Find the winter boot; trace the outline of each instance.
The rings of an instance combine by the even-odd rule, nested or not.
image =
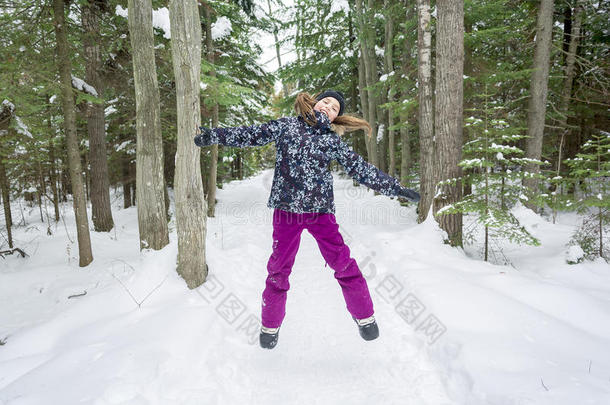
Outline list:
[[[278,339],[279,331],[280,327],[274,328],[269,328],[262,326],[260,334],[260,347],[268,349],[272,349],[276,346]]]
[[[379,335],[379,330],[375,320],[374,316],[369,317],[361,319],[357,319],[354,317],[352,317],[358,326],[360,335],[363,339],[368,341],[376,339]]]

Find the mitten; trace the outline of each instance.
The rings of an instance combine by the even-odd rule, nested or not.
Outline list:
[[[214,143],[212,140],[212,132],[209,128],[202,126],[199,127],[199,132],[194,138],[194,142],[197,146],[201,147],[210,145]]]
[[[420,194],[413,190],[406,188],[402,188],[400,193],[399,196],[400,197],[404,198],[412,202],[419,202],[420,200]]]

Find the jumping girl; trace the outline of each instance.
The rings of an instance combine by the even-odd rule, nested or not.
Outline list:
[[[345,103],[343,95],[339,91],[328,90],[314,97],[306,93],[299,93],[295,103],[296,117],[285,117],[259,125],[211,129],[201,126],[194,140],[199,147],[215,144],[237,147],[261,146],[275,141],[276,149],[276,162],[271,192],[267,206],[273,209],[273,238],[272,253],[267,264],[268,275],[262,297],[260,345],[264,348],[272,349],[276,346],[280,327],[284,318],[287,293],[289,289],[289,278],[299,246],[301,233],[305,228],[314,237],[325,260],[334,271],[334,276],[341,286],[347,309],[358,326],[361,337],[366,340],[376,339],[379,333],[367,284],[340,233],[334,213],[333,180],[328,164],[334,159],[343,166],[348,174],[360,183],[385,195],[402,197],[415,202],[419,201],[419,193],[401,186],[400,182],[366,161],[349,147],[340,137],[346,132],[361,129],[371,136],[371,127],[365,120],[352,116],[344,115]]]

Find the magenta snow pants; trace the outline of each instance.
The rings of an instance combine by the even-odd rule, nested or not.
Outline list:
[[[287,294],[290,286],[288,281],[300,243],[301,232],[305,229],[315,238],[323,257],[327,263],[334,271],[334,276],[340,285],[349,313],[358,319],[370,317],[374,314],[373,306],[367,284],[355,260],[350,257],[350,250],[341,236],[334,214],[328,213],[296,213],[275,209],[273,215],[273,250],[267,265],[268,275],[266,281],[266,287],[262,295],[262,313],[261,317],[262,325],[269,328],[279,327],[284,319]]]

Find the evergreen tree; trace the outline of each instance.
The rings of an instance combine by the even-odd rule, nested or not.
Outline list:
[[[453,179],[452,184],[461,180],[469,185],[472,191],[457,202],[440,209],[440,214],[467,213],[474,215],[476,222],[484,227],[484,249],[483,256],[485,261],[489,260],[491,239],[504,239],[520,244],[539,245],[539,241],[524,228],[510,210],[519,201],[524,202],[528,200],[525,194],[526,189],[521,183],[523,173],[521,169],[526,162],[531,163],[529,159],[523,159],[524,152],[517,145],[524,137],[525,128],[512,125],[503,107],[490,104],[489,100],[492,94],[493,85],[497,80],[495,75],[486,78],[484,85],[485,92],[479,95],[478,100],[481,107],[470,109],[467,113],[472,114],[467,120],[466,126],[470,135],[469,141],[465,143],[463,151],[464,159],[458,164],[463,168],[465,175],[459,179]],[[463,237],[472,244],[476,238],[477,228],[468,228]]]
[[[577,209],[584,215],[583,223],[573,237],[571,243],[577,244],[582,248],[587,259],[592,259],[596,257],[603,257],[608,261],[610,257],[609,237],[610,203],[610,155],[610,133],[601,130],[600,133],[595,135],[583,145],[583,151],[574,158],[566,161],[571,170],[571,177],[580,184],[580,195],[575,201]]]

